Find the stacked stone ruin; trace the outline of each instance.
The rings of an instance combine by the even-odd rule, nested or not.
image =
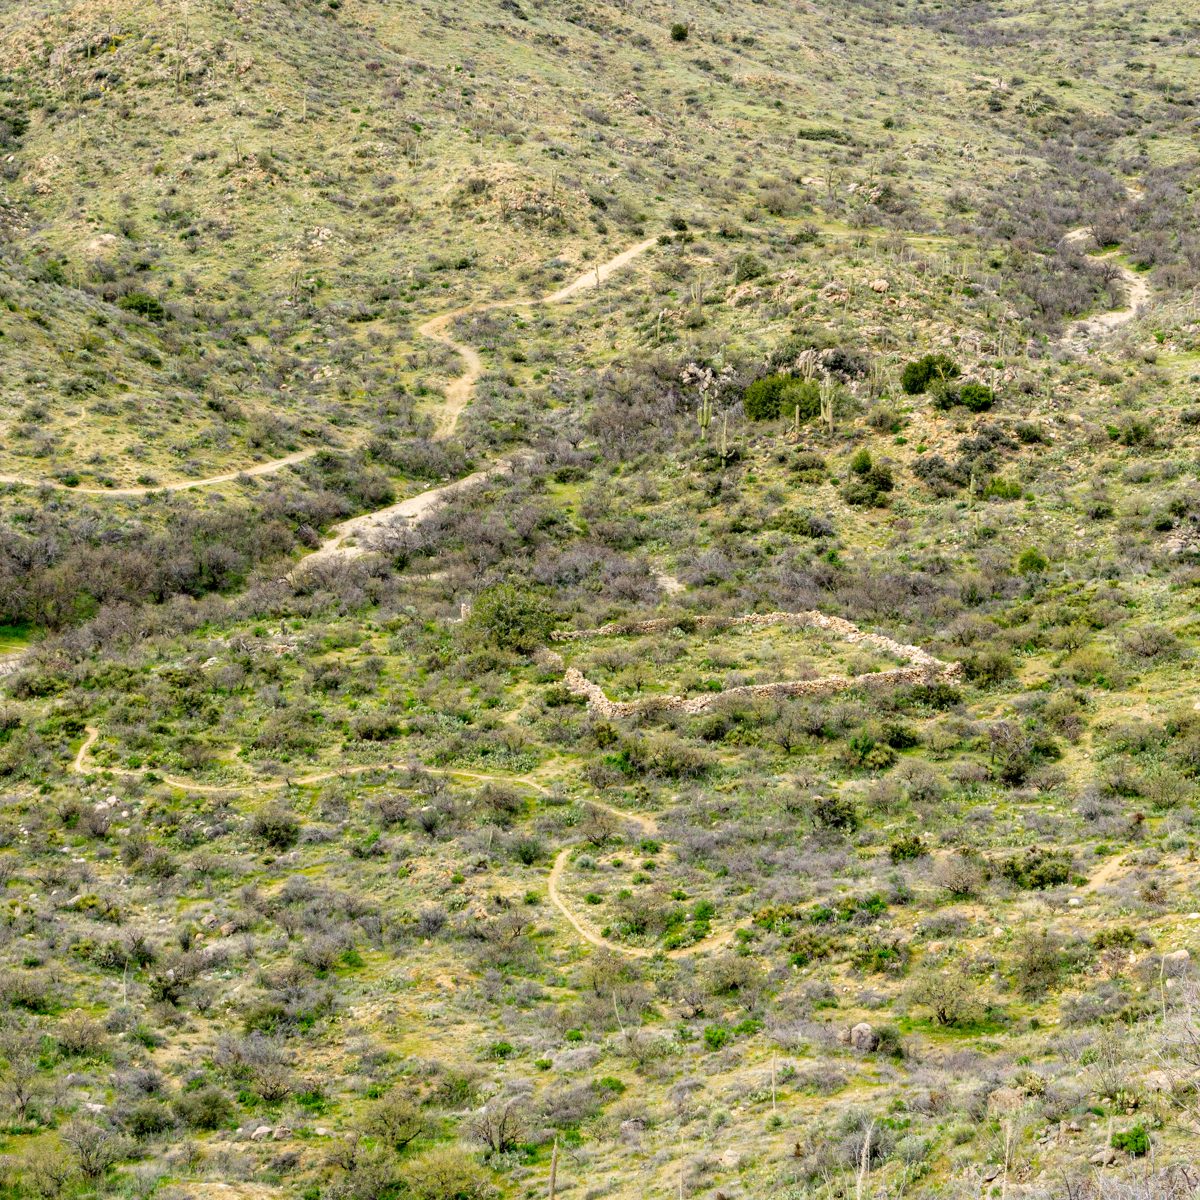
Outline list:
[[[647,697],[631,701],[614,701],[574,666],[565,671],[563,683],[571,693],[585,699],[591,713],[607,718],[624,718],[648,711],[677,712],[692,715],[704,713],[720,700],[732,697],[821,697],[852,689],[887,690],[905,686],[960,682],[962,675],[962,664],[942,661],[918,647],[901,643],[882,635],[863,632],[850,621],[813,611],[753,614],[732,618],[698,616],[686,619],[686,627],[700,629],[782,626],[819,629],[833,634],[850,644],[865,645],[906,660],[909,665],[888,670],[851,676],[833,675],[813,680],[799,680],[740,686],[694,697],[672,695]],[[665,632],[684,626],[678,619],[658,618],[644,621],[611,624],[588,630],[554,632],[551,639],[561,642]]]

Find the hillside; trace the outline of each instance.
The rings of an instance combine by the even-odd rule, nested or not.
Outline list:
[[[1027,1197],[1031,1200],[1185,1200],[1200,1181],[1197,584],[1200,578],[1200,249],[1196,204],[1200,21],[1177,5],[892,2],[658,4],[477,0],[452,8],[393,0],[0,0],[0,882],[0,1196],[388,1200],[560,1197]]]

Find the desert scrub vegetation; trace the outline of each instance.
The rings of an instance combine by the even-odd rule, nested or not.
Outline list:
[[[17,1200],[100,1195],[345,1197],[978,1195],[982,1188],[1052,1200],[1193,1196],[1197,994],[1195,619],[1197,448],[1191,116],[1196,20],[1177,6],[937,11],[846,0],[813,15],[779,3],[697,13],[594,6],[468,5],[454,26],[414,6],[351,4],[29,6],[0,52],[0,358],[0,912],[0,1190]],[[722,691],[778,676],[882,674],[894,664],[871,648],[703,623],[783,610],[839,617],[955,664],[954,677],[795,698]],[[564,679],[577,663],[616,697],[713,696],[705,711],[592,712]],[[552,306],[473,307],[549,294],[644,242],[653,246],[599,291]],[[474,478],[311,563],[340,521]],[[1075,323],[1125,305],[1128,271],[1148,283],[1149,308],[1081,344]],[[657,618],[667,629],[587,643],[553,634]],[[443,313],[454,345],[420,334]]]

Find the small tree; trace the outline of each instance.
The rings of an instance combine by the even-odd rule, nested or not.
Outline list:
[[[982,1014],[982,1008],[977,996],[977,986],[960,970],[927,973],[915,980],[910,991],[910,998],[916,1003],[929,1009],[935,1024],[946,1027],[954,1027],[968,1025],[979,1019]]]
[[[88,1181],[94,1183],[104,1178],[110,1168],[129,1152],[129,1147],[122,1137],[112,1129],[94,1122],[76,1117],[67,1123],[61,1131],[61,1139],[74,1156],[80,1174]]]
[[[486,1173],[461,1147],[449,1146],[431,1150],[405,1163],[403,1172],[406,1194],[417,1200],[480,1200],[491,1192]]]
[[[468,622],[468,628],[499,648],[527,653],[546,643],[554,626],[555,618],[551,609],[539,595],[514,583],[501,583],[487,588],[477,597]]]
[[[396,1150],[402,1150],[418,1138],[429,1133],[431,1126],[427,1113],[421,1106],[418,1098],[406,1089],[398,1088],[390,1092],[376,1103],[367,1115],[366,1130]]]
[[[42,1091],[39,1076],[40,1037],[34,1029],[17,1024],[9,1014],[7,1027],[0,1030],[0,1058],[2,1065],[0,1072],[0,1094],[7,1100],[18,1120],[24,1122],[29,1118]]]
[[[905,393],[911,395],[924,394],[935,381],[945,382],[959,377],[962,369],[947,355],[938,353],[924,356],[907,364],[902,372],[901,385]]]
[[[526,1135],[527,1126],[523,1110],[519,1101],[512,1098],[491,1100],[468,1121],[470,1134],[483,1145],[489,1154],[505,1153],[517,1146]]]

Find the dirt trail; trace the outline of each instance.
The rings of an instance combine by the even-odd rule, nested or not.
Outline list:
[[[502,776],[457,769],[429,767],[415,762],[390,762],[371,764],[354,764],[310,774],[248,781],[240,784],[210,785],[156,771],[157,778],[169,786],[201,794],[227,794],[282,790],[291,786],[308,786],[332,779],[375,772],[398,772],[413,771],[429,774],[480,781],[523,785],[542,794],[550,794],[546,786],[526,776]],[[144,778],[153,768],[122,768],[107,766],[89,768],[87,757],[99,734],[98,728],[87,726],[85,738],[74,758],[72,769],[77,774],[88,774],[93,771],[104,772],[123,778]]]
[[[549,899],[580,937],[592,945],[634,958],[651,958],[660,953],[670,958],[685,957],[716,949],[732,941],[735,931],[731,929],[711,935],[689,946],[665,951],[642,947],[631,947],[608,939],[585,918],[574,911],[563,897],[560,885],[576,843],[562,848],[555,857],[548,882]],[[590,800],[590,806],[604,810],[622,822],[635,825],[643,835],[652,836],[659,832],[657,820],[651,816],[620,809],[599,800]]]
[[[512,460],[504,459],[490,467],[381,509],[352,518],[335,526],[317,549],[302,559],[297,565],[304,568],[337,558],[357,558],[369,552],[369,536],[402,518],[412,525],[420,524],[443,500],[510,469]]]
[[[657,238],[650,238],[632,246],[606,262],[595,266],[571,283],[555,292],[540,298],[523,298],[484,302],[431,318],[417,329],[421,335],[445,344],[461,356],[465,364],[465,370],[447,385],[444,404],[439,414],[435,438],[441,440],[451,436],[483,370],[483,361],[473,348],[454,339],[449,332],[450,325],[459,317],[492,309],[560,303],[600,284],[657,243]],[[203,478],[115,488],[71,486],[56,480],[32,478],[13,474],[0,474],[0,483],[31,487],[43,487],[86,495],[121,497],[136,497],[204,488],[232,482],[243,476],[253,477],[271,474],[308,459],[318,452],[316,448],[309,448],[283,457]],[[421,497],[413,497],[407,504],[414,504]],[[321,554],[327,548],[323,546],[316,553]]]
[[[1112,882],[1126,873],[1127,869],[1122,856],[1114,855],[1106,860],[1097,872],[1093,874],[1081,891],[1086,894],[1095,892]]]
[[[17,671],[27,656],[28,651],[22,651],[9,654],[0,655],[0,679]]]
[[[1118,261],[1116,265],[1126,291],[1126,307],[1089,316],[1073,323],[1061,340],[1065,346],[1078,349],[1093,339],[1109,336],[1132,321],[1149,303],[1150,291],[1147,279]],[[1070,231],[1063,237],[1063,243],[1072,246],[1084,246],[1094,239],[1092,227],[1082,227]],[[1096,261],[1110,261],[1115,259],[1118,252],[1114,250],[1101,254],[1088,255]]]
[[[557,291],[540,298],[521,298],[482,302],[431,318],[417,328],[420,335],[443,344],[456,352],[463,360],[464,370],[446,386],[434,436],[434,440],[444,440],[452,436],[484,370],[482,358],[473,347],[454,338],[450,331],[454,321],[469,314],[519,307],[530,307],[560,303],[599,285],[657,243],[656,237],[636,244],[604,263],[598,265]],[[368,552],[363,543],[372,534],[400,518],[417,525],[443,500],[466,488],[508,470],[517,456],[510,456],[466,477],[432,489],[382,509],[353,518],[334,527],[318,549],[300,561],[305,567],[338,557],[355,558]]]
[[[550,795],[550,788],[526,775],[503,776],[451,768],[431,768],[418,763],[382,763],[378,764],[355,764],[302,776],[251,781],[244,784],[210,785],[159,772],[154,772],[163,783],[179,789],[208,795],[282,790],[290,786],[307,786],[337,778],[375,772],[399,772],[412,770],[445,777],[523,786],[544,795]],[[625,946],[606,938],[585,919],[574,912],[561,894],[560,884],[575,843],[559,851],[553,862],[548,882],[548,898],[581,938],[593,945],[635,958],[649,958],[660,952],[649,948]],[[151,772],[150,768],[89,767],[88,756],[100,734],[96,727],[86,726],[84,739],[73,758],[72,772],[86,776],[96,771],[127,779],[143,778]],[[590,804],[609,813],[620,821],[635,825],[641,833],[649,836],[658,833],[658,824],[654,817],[617,808],[600,800],[591,800]],[[732,940],[735,931],[729,930],[708,937],[690,946],[663,952],[670,958],[697,954],[723,946]]]
[[[110,488],[71,486],[55,480],[37,479],[14,475],[0,474],[0,484],[13,484],[31,487],[43,487],[80,494],[115,497],[138,497],[160,493],[184,491],[233,482],[244,476],[260,476],[274,473],[305,460],[318,453],[314,447],[276,459],[217,475],[198,479],[177,481],[153,485]]]
[[[461,415],[471,398],[475,384],[483,373],[484,365],[479,353],[468,344],[456,340],[449,331],[455,320],[472,314],[517,307],[530,307],[561,303],[589,289],[595,288],[657,243],[657,238],[650,238],[630,247],[606,262],[598,264],[561,289],[540,298],[518,298],[484,302],[463,307],[430,319],[418,327],[417,332],[422,336],[441,343],[456,352],[464,361],[464,371],[446,386],[434,440],[444,440],[453,435]]]
[[[561,893],[560,884],[575,845],[563,847],[555,857],[548,882],[548,898],[574,929],[578,935],[593,946],[610,950],[622,955],[635,958],[649,958],[662,954],[669,958],[687,957],[722,947],[732,941],[735,931],[731,929],[707,937],[686,947],[663,951],[651,948],[627,946],[604,937],[593,925],[570,908]],[[620,813],[625,819],[636,820],[632,813]]]

